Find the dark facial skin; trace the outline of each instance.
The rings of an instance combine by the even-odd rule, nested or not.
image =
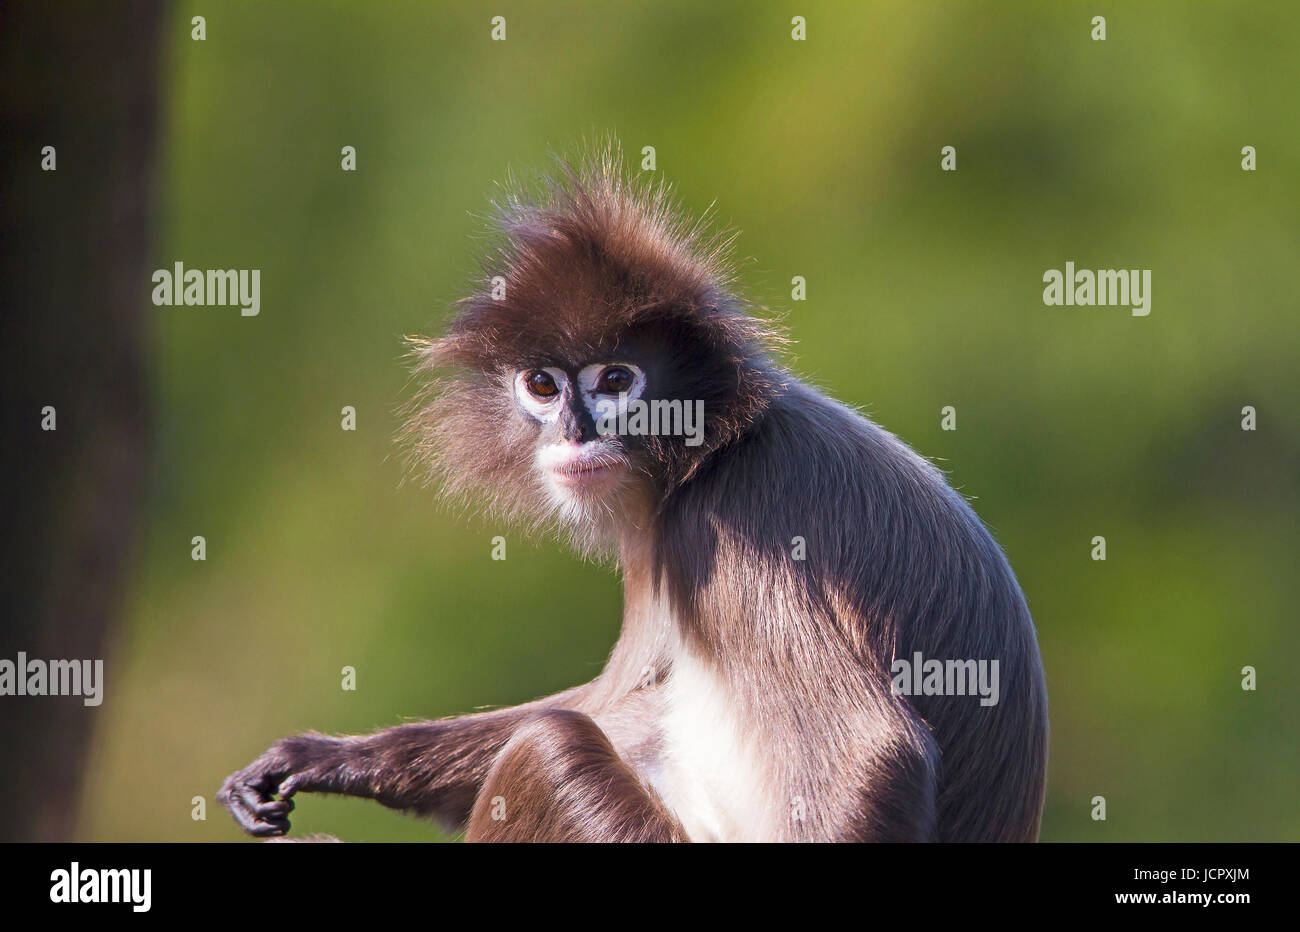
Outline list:
[[[601,437],[589,406],[603,398],[617,399],[621,376],[625,392],[634,382],[634,373],[617,365],[625,362],[640,369],[645,374],[645,385],[639,399],[644,402],[672,399],[672,366],[666,362],[663,350],[652,341],[641,339],[628,339],[614,349],[589,356],[562,361],[534,361],[527,385],[535,397],[545,401],[561,389],[544,370],[548,368],[563,370],[572,390],[559,417],[552,423],[539,422],[525,411],[524,416],[540,426],[539,445],[566,440],[580,444],[602,439],[616,441],[623,452],[646,472],[654,473],[654,451],[649,448],[644,437],[633,435]],[[604,365],[609,382],[588,390],[585,400],[578,385],[579,372],[591,365]]]

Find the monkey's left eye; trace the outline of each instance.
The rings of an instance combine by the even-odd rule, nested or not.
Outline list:
[[[636,364],[629,362],[618,363],[604,362],[590,364],[579,371],[577,381],[579,395],[594,419],[601,417],[605,407],[611,402],[621,404],[625,400],[629,402],[638,400],[645,390],[647,379],[645,374]]]
[[[598,393],[616,395],[627,392],[631,389],[635,381],[635,377],[631,371],[621,366],[611,366],[603,371],[596,382],[595,389]]]

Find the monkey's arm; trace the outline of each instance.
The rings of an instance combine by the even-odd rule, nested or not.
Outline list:
[[[281,739],[248,766],[227,778],[217,797],[247,833],[257,836],[285,835],[289,828],[288,814],[293,808],[292,796],[298,791],[334,793],[373,799],[390,808],[431,815],[448,824],[461,825],[467,820],[477,792],[498,753],[521,723],[540,710],[574,708],[589,688],[588,684],[525,705],[448,719],[402,725],[366,735],[339,737],[308,733]]]

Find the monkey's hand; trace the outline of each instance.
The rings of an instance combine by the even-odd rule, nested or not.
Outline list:
[[[230,813],[243,830],[252,836],[263,837],[285,835],[289,829],[288,815],[294,808],[292,797],[296,791],[316,788],[321,767],[330,757],[338,740],[319,735],[301,735],[279,741],[248,766],[228,777],[217,794],[217,799]]]

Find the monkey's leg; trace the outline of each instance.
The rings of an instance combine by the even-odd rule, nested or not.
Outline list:
[[[337,737],[309,733],[281,739],[253,763],[227,778],[217,797],[247,833],[257,836],[285,835],[289,828],[288,813],[295,807],[291,798],[297,792],[335,793],[373,799],[388,807],[433,816],[451,826],[463,825],[488,770],[518,726],[540,710],[577,703],[587,688],[583,686],[519,707],[442,720],[403,725],[363,736]]]
[[[940,754],[933,737],[915,713],[895,711],[883,716],[879,725],[866,733],[871,736],[853,770],[863,779],[857,803],[836,840],[874,842],[937,842],[937,790]]]
[[[466,841],[477,842],[664,842],[689,840],[680,824],[653,792],[641,782],[630,766],[620,757],[601,728],[587,715],[571,711],[551,711],[540,713],[520,727],[501,752],[485,780],[471,815]]]

